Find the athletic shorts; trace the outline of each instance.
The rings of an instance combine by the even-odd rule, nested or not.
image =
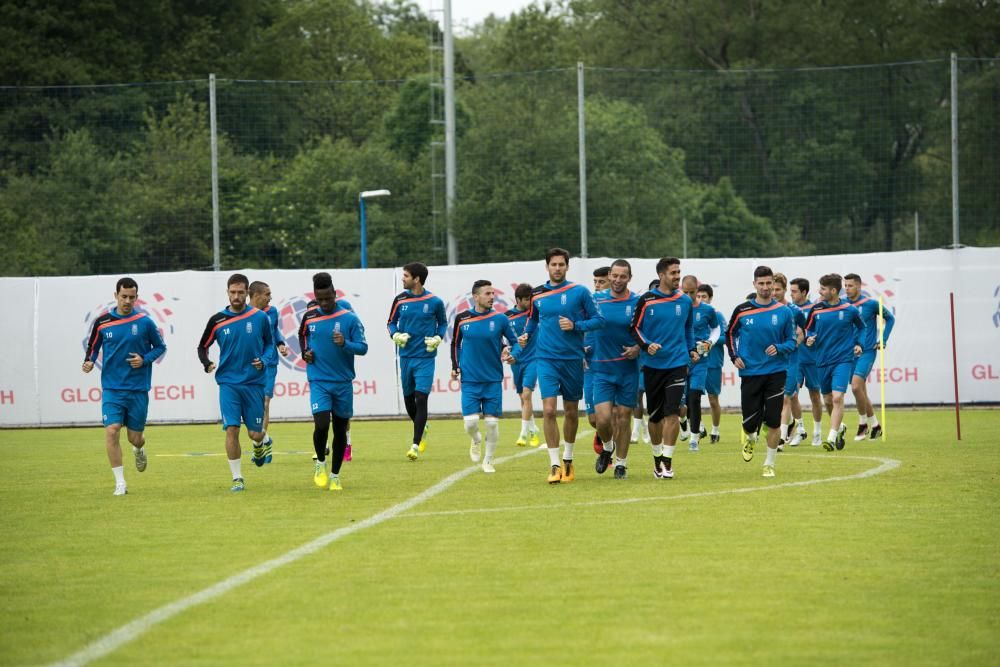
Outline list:
[[[845,393],[850,384],[854,361],[849,361],[818,367],[820,374],[820,390],[822,394],[829,394],[834,391]]]
[[[814,363],[806,364],[799,363],[798,372],[798,387],[804,386],[810,391],[819,392],[821,387],[819,368]]]
[[[104,427],[115,424],[122,424],[132,431],[143,432],[145,427],[148,411],[148,392],[137,390],[121,390],[105,389],[102,393],[102,418]]]
[[[241,422],[246,425],[248,431],[260,432],[263,427],[264,405],[264,386],[257,384],[219,384],[219,398],[223,429],[234,426],[239,427]]]
[[[519,361],[511,365],[512,377],[517,393],[521,394],[526,387],[534,392],[537,384],[537,374],[534,359],[525,362]]]
[[[310,383],[310,404],[312,415],[324,412],[331,412],[335,416],[345,419],[353,418],[353,382],[346,381],[338,382],[314,381]]]
[[[591,415],[595,413],[594,404],[595,406],[594,395],[594,372],[585,369],[583,379],[584,396],[585,410],[586,414]]]
[[[418,391],[423,393],[430,394],[434,376],[435,361],[434,357],[400,357],[400,369],[402,392],[404,396],[409,396]]]
[[[265,366],[265,377],[264,394],[266,398],[272,398],[274,394],[274,390],[278,366]]]
[[[477,415],[481,413],[485,415],[498,417],[502,415],[502,382],[473,382],[461,381],[461,400],[463,416]]]
[[[705,383],[705,392],[710,395],[718,396],[721,392],[722,384],[722,367],[708,367]]]
[[[699,362],[689,368],[688,388],[692,390],[705,392],[707,383],[707,378],[709,370],[706,363]]]
[[[546,359],[536,359],[535,362],[539,387],[543,399],[561,396],[566,401],[579,401],[583,396],[583,387],[584,377],[583,364],[581,359],[568,360]]]
[[[668,369],[661,369],[644,367],[643,372],[645,377],[647,410],[650,423],[658,423],[666,416],[677,416],[682,403],[688,371],[688,365]]]
[[[780,427],[783,403],[785,382],[787,373],[783,371],[764,375],[742,376],[741,381],[741,405],[743,421],[743,428],[746,433],[755,433],[759,430],[762,423],[773,429]]]
[[[797,362],[790,362],[786,370],[786,379],[784,389],[784,395],[790,397],[791,397],[797,394],[800,386],[799,383],[799,364]]]
[[[866,382],[876,360],[877,351],[873,350],[869,350],[862,353],[855,361],[854,366],[853,375],[862,377]]]
[[[640,375],[638,370],[623,374],[593,373],[593,390],[592,395],[595,406],[605,402],[609,402],[616,406],[634,408],[637,403],[637,389]]]

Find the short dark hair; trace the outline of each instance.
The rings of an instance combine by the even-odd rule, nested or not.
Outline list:
[[[675,257],[662,257],[658,262],[656,266],[656,272],[658,275],[665,272],[671,265],[680,265],[680,259]]]
[[[230,276],[227,282],[227,289],[235,284],[242,284],[245,286],[249,286],[249,280],[246,276],[242,274],[237,273]]]
[[[492,286],[491,281],[483,279],[474,281],[472,288],[472,293],[473,295],[477,294],[482,287],[488,286]]]
[[[773,272],[771,268],[767,266],[762,265],[755,268],[753,275],[754,279],[765,277],[773,277]]]
[[[653,279],[655,280],[651,280],[647,288],[651,290],[658,287],[660,282],[659,279]]]
[[[819,279],[819,284],[824,287],[833,287],[839,292],[842,288],[842,279],[840,275],[835,273],[831,273],[823,276]]]
[[[530,298],[532,294],[533,288],[530,284],[526,283],[520,283],[515,289],[514,295],[516,299]]]
[[[318,272],[312,276],[314,290],[333,288],[332,277],[328,272]]]
[[[261,281],[254,281],[249,284],[248,292],[251,297],[257,294],[262,292],[270,286],[266,283]]]
[[[696,291],[699,292],[703,292],[709,296],[710,298],[714,298],[714,291],[711,285],[707,284],[700,284]]]
[[[546,251],[545,255],[546,265],[550,262],[553,257],[559,256],[563,256],[568,266],[570,259],[570,254],[567,250],[557,247],[553,247]]]
[[[421,286],[425,284],[429,273],[427,266],[419,262],[412,262],[403,266],[403,271],[409,273],[412,278],[419,279]]]
[[[862,282],[861,278],[858,274],[854,273],[849,273],[844,276],[844,280],[852,280],[860,283]]]
[[[808,280],[804,278],[794,278],[789,282],[794,285],[803,293],[808,293],[810,288],[810,284]]]
[[[632,268],[630,263],[627,260],[619,258],[612,262],[610,268],[617,267],[615,266],[627,268],[630,276],[632,275]]]
[[[116,286],[115,292],[116,294],[120,293],[121,289],[124,288],[128,289],[135,288],[137,291],[138,287],[137,283],[132,277],[122,277],[117,281]]]
[[[610,272],[610,266],[604,266],[598,268],[593,271],[593,277],[607,277]]]

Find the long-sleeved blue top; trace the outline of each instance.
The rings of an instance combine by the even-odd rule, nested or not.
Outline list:
[[[115,307],[108,312],[94,320],[88,342],[85,359],[96,363],[99,352],[103,349],[103,361],[101,369],[101,385],[103,389],[139,391],[148,391],[151,387],[152,364],[166,352],[166,346],[153,320],[143,311],[135,310],[128,316],[120,315]],[[132,368],[128,361],[132,353],[137,353],[144,359],[141,368]]]

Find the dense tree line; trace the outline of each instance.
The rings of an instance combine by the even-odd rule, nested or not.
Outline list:
[[[1000,4],[978,0],[902,0],[837,2],[658,0],[565,0],[537,3],[509,17],[491,17],[457,42],[459,180],[454,226],[462,262],[537,258],[541,247],[558,244],[578,251],[577,61],[585,62],[589,239],[591,254],[650,256],[680,252],[685,227],[689,256],[714,257],[913,248],[912,214],[920,213],[922,248],[950,243],[950,121],[948,53],[960,54],[962,242],[981,245],[1000,244],[1000,43]],[[208,72],[216,74],[223,266],[353,268],[358,262],[357,194],[364,189],[388,187],[394,195],[371,205],[368,260],[379,267],[416,259],[445,262],[442,202],[432,196],[431,162],[440,151],[441,128],[429,120],[442,95],[428,74],[428,43],[441,32],[436,22],[411,0],[173,0],[157,3],[21,0],[0,5],[0,256],[6,275],[43,275],[207,268],[212,262]]]

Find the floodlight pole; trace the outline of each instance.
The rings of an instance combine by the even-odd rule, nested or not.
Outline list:
[[[950,71],[951,152],[952,200],[952,248],[957,249],[960,245],[960,220],[959,197],[959,145],[958,140],[959,128],[958,105],[958,64],[957,53],[951,52]]]
[[[360,268],[364,269],[367,268],[367,233],[366,222],[365,199],[384,196],[388,196],[392,193],[386,189],[379,189],[381,190],[364,191],[360,193],[358,198],[359,204],[360,230]]]

